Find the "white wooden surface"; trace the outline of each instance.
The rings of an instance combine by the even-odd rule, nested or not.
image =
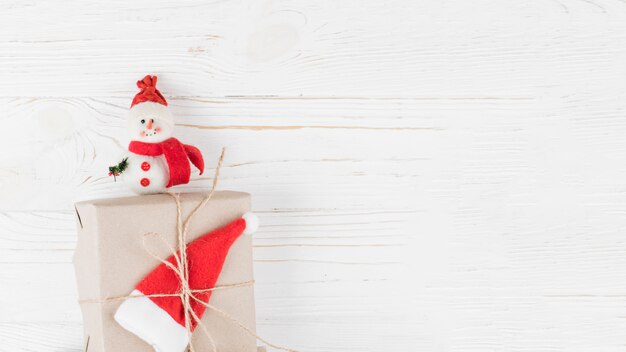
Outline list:
[[[81,323],[71,262],[75,239],[72,203],[77,200],[127,194],[120,183],[114,183],[104,174],[125,142],[124,121],[137,78],[154,72],[178,119],[177,136],[201,148],[212,166],[222,145],[229,148],[220,188],[252,192],[263,226],[254,243],[259,332],[268,339],[306,351],[330,352],[357,351],[626,351],[626,3],[617,0],[281,1],[10,1],[0,0],[0,265],[0,352],[75,352],[81,350]],[[197,178],[183,190],[207,188],[209,178]]]

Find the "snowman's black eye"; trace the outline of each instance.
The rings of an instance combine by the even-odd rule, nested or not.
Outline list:
[[[154,123],[154,119],[151,119],[151,122]]]
[[[140,122],[143,124],[145,124],[145,119],[142,119]]]

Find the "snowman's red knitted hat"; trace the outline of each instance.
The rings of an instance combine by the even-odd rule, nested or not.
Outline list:
[[[132,117],[150,118],[155,117],[168,123],[174,124],[173,117],[167,107],[168,103],[156,86],[157,82],[157,76],[147,75],[141,80],[137,81],[137,86],[140,90],[132,100],[130,113]]]
[[[137,81],[137,85],[140,90],[140,92],[136,94],[131,104],[131,108],[136,105],[148,101],[158,103],[167,106],[167,102],[161,93],[156,87],[157,80],[157,76],[146,75],[142,80]]]

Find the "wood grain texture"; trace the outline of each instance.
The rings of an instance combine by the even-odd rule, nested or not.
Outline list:
[[[211,168],[222,146],[228,147],[220,187],[250,192],[262,225],[254,244],[259,333],[269,339],[304,351],[581,352],[626,350],[626,240],[626,162],[626,2],[613,0],[467,1],[209,1],[0,1],[0,255],[0,352],[78,352],[83,346],[71,258],[76,241],[73,203],[78,200],[130,194],[104,174],[126,145],[125,118],[136,80],[154,72],[175,116],[179,139],[201,147]],[[206,189],[212,180],[196,175],[181,191]]]

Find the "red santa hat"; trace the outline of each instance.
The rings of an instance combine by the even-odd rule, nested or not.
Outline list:
[[[137,86],[140,90],[133,99],[131,104],[130,115],[131,118],[156,118],[163,122],[174,125],[173,116],[167,107],[168,103],[160,91],[156,88],[157,80],[157,76],[147,75],[141,80],[137,81]]]
[[[132,294],[139,297],[130,298],[121,304],[114,317],[119,324],[148,343],[158,352],[184,352],[189,342],[187,331],[185,327],[185,314],[183,305],[179,296],[155,297],[143,297],[145,296],[163,294],[179,294],[181,286],[180,277],[168,266],[161,264],[144,278],[135,288]],[[192,264],[189,268],[188,280],[190,289],[195,290],[209,289],[214,287],[220,274],[230,247],[241,234],[252,234],[258,227],[258,220],[255,214],[247,213],[240,218],[217,230],[211,232],[190,243],[186,248],[187,262]],[[206,306],[192,299],[191,308],[200,319],[204,313]],[[208,291],[193,294],[200,300],[208,304],[212,292]],[[167,261],[178,268],[175,257],[171,256]],[[198,324],[192,318],[192,332]]]

